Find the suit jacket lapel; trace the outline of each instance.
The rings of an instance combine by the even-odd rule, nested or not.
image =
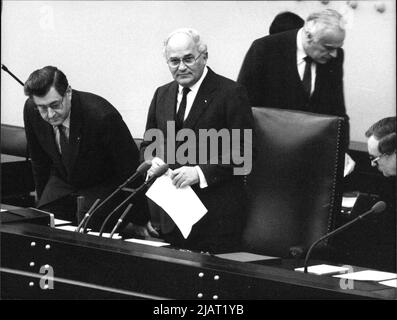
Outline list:
[[[175,119],[176,106],[178,90],[178,84],[175,80],[174,82],[172,82],[169,88],[169,93],[165,95],[164,100],[161,104],[162,107],[159,111],[161,114],[159,118],[163,120],[162,126],[163,130],[167,128],[167,121],[174,121]]]
[[[70,159],[68,171],[71,172],[72,170],[79,152],[80,140],[81,140],[82,118],[81,102],[78,93],[73,89],[71,105],[70,126],[69,137]]]
[[[37,126],[38,134],[42,142],[41,145],[47,152],[54,161],[54,165],[62,171],[61,173],[65,178],[67,175],[65,169],[62,162],[60,153],[56,144],[55,136],[53,127],[39,116],[38,115]]]
[[[199,89],[187,118],[184,123],[184,128],[193,128],[200,117],[206,110],[209,106],[212,99],[213,94],[216,90],[218,86],[216,79],[215,74],[209,67],[208,72]]]
[[[285,59],[285,66],[287,75],[293,75],[286,77],[287,81],[291,81],[294,83],[298,82],[301,84],[301,80],[299,76],[297,65],[297,41],[296,41],[298,30],[288,33],[284,39],[281,46],[281,54],[283,54]],[[286,83],[286,88],[291,86]],[[301,86],[303,91],[303,84]]]

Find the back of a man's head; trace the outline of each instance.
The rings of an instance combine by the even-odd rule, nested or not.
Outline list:
[[[294,29],[298,29],[304,26],[304,21],[301,17],[294,13],[289,11],[278,13],[271,24],[269,28],[269,34],[274,34]]]
[[[46,95],[53,86],[62,97],[64,95],[68,87],[68,81],[65,75],[62,71],[55,67],[51,66],[46,66],[41,69],[35,70],[29,77],[24,86],[24,94],[30,97],[35,96],[42,97]]]

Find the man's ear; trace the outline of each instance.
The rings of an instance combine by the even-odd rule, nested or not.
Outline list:
[[[313,41],[313,37],[312,33],[306,30],[304,30],[304,34],[306,38],[307,42],[308,43],[312,43]]]

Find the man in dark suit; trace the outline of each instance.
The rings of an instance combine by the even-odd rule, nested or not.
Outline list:
[[[139,163],[139,151],[127,127],[118,111],[107,101],[101,97],[90,93],[72,90],[64,73],[55,67],[47,66],[32,73],[26,82],[24,88],[25,93],[28,97],[24,109],[24,119],[26,135],[31,158],[34,177],[38,199],[38,208],[52,212],[58,218],[76,221],[76,196],[83,196],[85,200],[82,212],[86,212],[97,198],[104,200],[112,191],[135,171]],[[148,217],[144,211],[144,202],[140,201],[132,214],[135,224],[146,224]],[[111,207],[111,203],[102,210],[96,212],[91,221],[90,227],[99,227]],[[115,198],[113,204],[119,203],[122,199],[120,194],[120,198]],[[115,219],[109,221],[109,225],[114,225]]]
[[[280,33],[263,37],[254,41],[247,53],[238,77],[238,82],[247,88],[251,106],[266,107],[299,110],[322,114],[342,116],[348,120],[345,108],[343,88],[343,64],[344,56],[342,48],[345,36],[342,17],[339,13],[330,9],[309,15],[303,28]]]
[[[177,29],[165,40],[164,53],[170,71],[175,81],[167,84],[157,89],[152,100],[148,115],[146,129],[158,129],[166,136],[165,145],[161,148],[164,152],[163,157],[156,153],[149,173],[164,161],[173,169],[171,176],[174,185],[178,188],[189,186],[194,190],[208,211],[203,218],[194,225],[189,236],[186,240],[164,211],[161,212],[161,231],[165,240],[177,246],[189,249],[213,252],[222,252],[237,249],[243,225],[246,199],[243,186],[243,175],[236,175],[234,170],[238,166],[231,155],[234,151],[225,151],[220,144],[215,153],[211,155],[210,148],[199,146],[199,131],[209,129],[222,130],[231,136],[231,129],[241,130],[238,145],[241,151],[248,148],[251,153],[251,141],[244,141],[242,132],[246,130],[252,134],[253,119],[245,89],[233,81],[214,73],[206,64],[208,57],[207,47],[195,30],[189,29]],[[194,141],[175,141],[175,136],[170,135],[170,124],[175,123],[177,134],[186,128],[194,133]],[[169,146],[175,145],[174,153],[184,143],[190,144],[186,164],[177,154],[169,155]],[[145,139],[141,152],[146,158],[151,156],[145,152],[153,141]],[[205,153],[205,161],[198,160]],[[209,160],[220,160],[215,164]]]

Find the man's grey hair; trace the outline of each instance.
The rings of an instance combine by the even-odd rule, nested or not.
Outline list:
[[[311,13],[307,18],[304,27],[305,31],[309,32],[314,38],[318,39],[325,31],[330,30],[333,32],[345,32],[345,28],[346,22],[344,18],[340,13],[335,10],[331,9],[327,9],[322,11]]]
[[[188,35],[193,41],[195,44],[197,48],[200,53],[203,53],[207,51],[207,45],[202,39],[200,35],[195,29],[189,28],[180,28],[170,33],[164,41],[163,48],[163,54],[165,58],[167,58],[166,53],[167,55],[167,48],[169,40],[176,34],[181,33]]]

